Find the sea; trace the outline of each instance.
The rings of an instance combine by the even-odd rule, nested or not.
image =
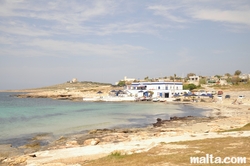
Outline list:
[[[154,124],[157,118],[168,119],[172,116],[202,116],[204,112],[208,110],[193,107],[187,104],[174,104],[158,102],[92,102],[78,101],[58,100],[46,98],[18,98],[13,96],[19,93],[0,92],[0,144],[10,144],[18,146],[25,144],[25,141],[39,134],[48,133],[56,137],[70,134],[83,133],[93,129],[116,128],[126,128],[145,127]]]

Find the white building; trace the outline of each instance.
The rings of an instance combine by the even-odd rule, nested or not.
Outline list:
[[[153,92],[152,98],[153,97],[172,98],[175,94],[179,95],[183,95],[186,91],[187,94],[189,91],[190,90],[183,90],[183,83],[181,82],[135,82],[137,83],[132,83],[132,84],[127,86],[126,89],[126,90],[130,95],[139,97],[144,96],[150,96],[149,91]]]
[[[200,80],[199,76],[189,76],[189,80],[188,80],[190,84],[200,85],[199,84],[199,80]]]
[[[243,74],[239,75],[239,78],[243,81],[247,81],[249,79],[249,75],[247,74]]]
[[[124,79],[123,79],[119,81],[132,82],[136,80],[137,79],[133,78],[127,78],[127,76],[124,76]],[[115,85],[118,85],[119,82],[115,82]]]
[[[132,82],[137,79],[133,78],[127,78],[127,76],[125,76],[123,81],[130,82]]]

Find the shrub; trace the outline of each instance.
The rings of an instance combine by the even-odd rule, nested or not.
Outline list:
[[[126,82],[124,81],[119,81],[119,83],[117,85],[121,87],[122,87],[126,85]]]
[[[197,86],[193,84],[185,84],[184,86],[183,84],[183,89],[186,90],[192,90],[197,88]]]

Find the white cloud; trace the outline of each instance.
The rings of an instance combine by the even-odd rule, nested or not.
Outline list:
[[[71,23],[75,21],[82,21],[91,19],[97,16],[102,16],[110,13],[111,8],[110,7],[112,1],[97,1],[95,0],[86,2],[66,1],[60,1],[56,0],[51,2],[49,1],[44,1],[40,2],[34,1],[5,1],[1,4],[0,11],[0,16],[22,17],[33,18],[48,20]]]
[[[116,5],[115,1],[101,1],[95,0],[91,1],[82,1],[78,2],[74,1],[45,1],[42,3],[38,1],[3,1],[0,7],[0,17],[4,22],[0,30],[6,33],[24,35],[33,35],[36,30],[42,35],[43,28],[47,28],[46,31],[50,31],[53,33],[51,34],[66,33],[80,34],[83,32],[87,33],[93,31],[91,26],[86,23],[87,21],[92,22],[100,22],[102,18],[108,15],[112,15],[113,11]],[[5,22],[8,22],[10,19],[12,23],[17,21],[21,24],[25,25],[25,28],[18,25],[11,25],[7,26]],[[41,26],[32,27],[34,24]],[[5,27],[11,27],[8,29]]]
[[[216,21],[221,22],[225,22],[235,24],[244,24],[250,26],[250,9],[246,11],[232,10],[211,9],[193,9],[192,13],[191,11],[191,16],[196,19],[203,20]]]
[[[45,40],[39,39],[34,39],[36,40],[22,42],[21,45],[19,45],[17,49],[14,43],[8,47],[2,48],[1,53],[3,55],[29,56],[56,56],[60,57],[71,56],[103,56],[115,58],[131,57],[140,55],[141,56],[149,53],[149,50],[143,47],[139,46],[128,45],[124,44],[125,45],[102,44],[94,44],[78,42],[62,41],[58,41],[49,39]],[[14,42],[18,43],[18,41]]]
[[[50,31],[46,31],[38,28],[34,26],[31,26],[23,22],[17,21],[13,21],[9,22],[5,21],[6,22],[0,22],[0,32],[1,32],[14,35],[31,36],[48,36],[52,33]]]
[[[193,22],[199,20],[204,20],[216,22],[220,22],[227,26],[227,27],[231,26],[231,30],[232,28],[237,25],[237,30],[242,30],[250,27],[250,5],[249,1],[245,0],[239,1],[219,1],[211,0],[207,1],[191,0],[185,0],[181,1],[172,1],[164,3],[161,5],[151,5],[146,9],[152,10],[154,14],[162,16],[169,21],[180,24]],[[244,26],[240,29],[239,26]]]
[[[0,32],[17,35],[38,36],[69,35],[73,34],[78,35],[108,35],[124,33],[125,34],[139,33],[150,34],[157,34],[164,29],[186,27],[192,22],[200,20],[205,20],[209,21],[220,22],[232,31],[240,31],[249,29],[250,23],[250,7],[247,0],[237,1],[220,1],[212,0],[206,1],[192,0],[170,1],[152,2],[138,3],[127,1],[115,1],[111,0],[105,1],[96,0],[88,1],[62,1],[58,0],[48,1],[36,1],[28,0],[24,1],[18,0],[8,1],[1,1],[0,10],[0,18],[2,18],[0,25]],[[165,19],[155,19],[159,15]],[[16,25],[9,24],[8,21],[16,23]],[[136,14],[136,10],[141,11]],[[131,17],[133,13],[135,14],[133,18]],[[149,15],[153,13],[154,16]]]
[[[0,8],[0,17],[2,20],[0,23],[0,32],[6,33],[11,35],[34,36],[32,37],[48,36],[52,37],[56,35],[65,35],[63,36],[78,35],[82,36],[89,35],[93,35],[100,36],[125,33],[124,34],[140,33],[149,34],[157,34],[156,26],[160,27],[155,21],[150,20],[150,18],[138,17],[137,16],[131,19],[131,13],[135,12],[138,6],[138,3],[125,2],[119,1],[101,1],[97,0],[87,1],[63,1],[55,0],[53,1],[45,1],[41,2],[37,1],[2,1]],[[160,29],[164,28],[167,26],[161,26]],[[127,15],[130,15],[128,18]]]
[[[113,23],[106,25],[105,24],[102,28],[101,26],[99,33],[97,30],[97,34],[100,35],[105,35],[114,34],[125,33],[129,34],[134,33],[154,34],[156,32],[153,27],[155,27],[155,25],[151,22],[119,22],[117,23]]]
[[[171,6],[165,5],[167,6],[159,5],[152,5],[154,6],[150,6],[146,9],[153,10],[155,15],[159,15],[162,16],[171,21],[176,22],[183,23],[188,21],[182,17],[181,17],[174,13],[181,8],[177,6],[173,7],[175,6]]]

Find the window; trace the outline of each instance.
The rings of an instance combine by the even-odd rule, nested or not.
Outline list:
[[[160,89],[160,86],[158,86],[158,89]]]

